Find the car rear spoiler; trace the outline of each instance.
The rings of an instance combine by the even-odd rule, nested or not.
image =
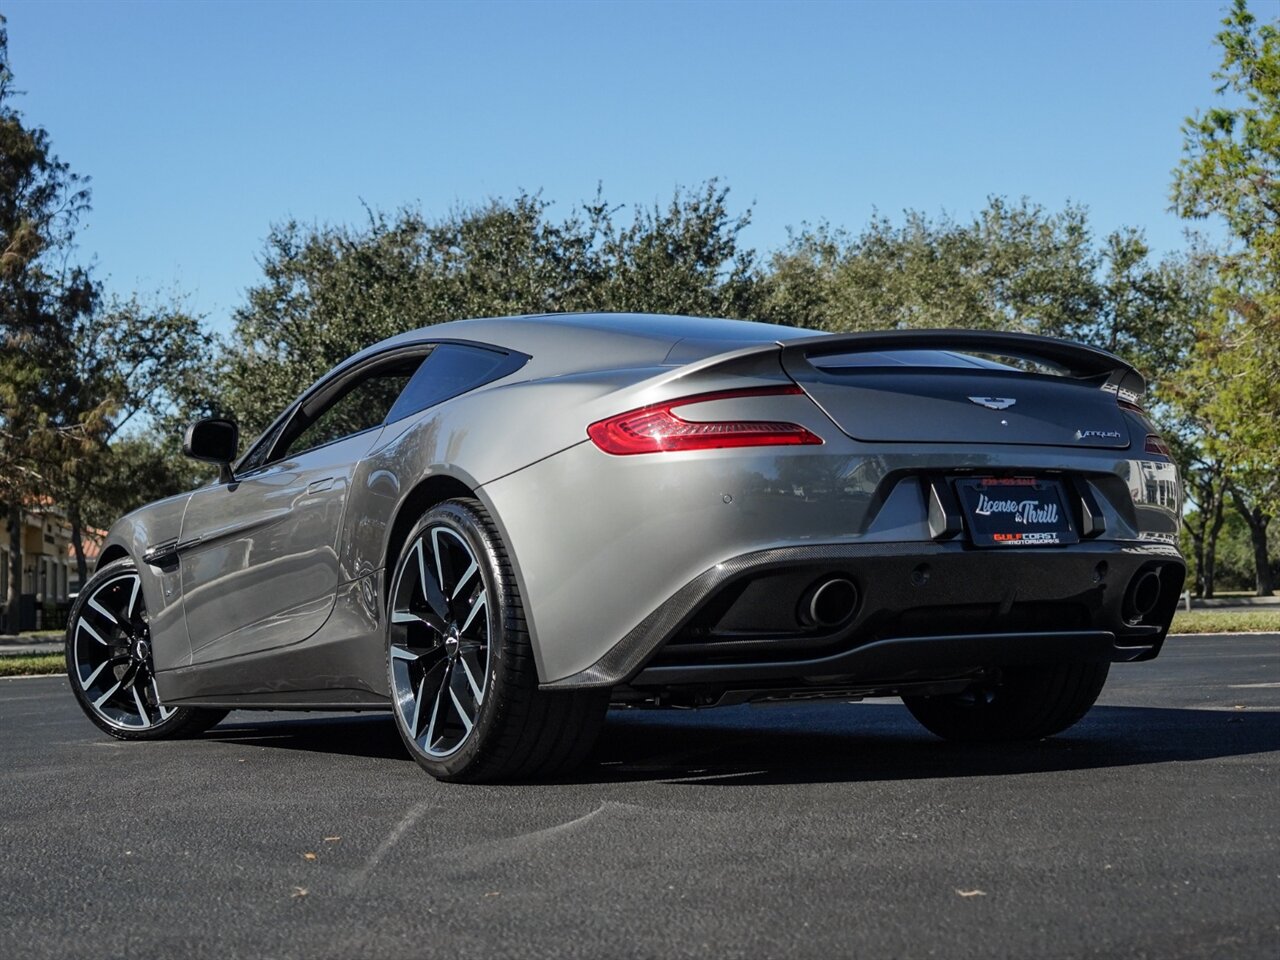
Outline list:
[[[1118,398],[1136,404],[1146,392],[1146,380],[1132,365],[1109,352],[1083,344],[1033,334],[955,329],[922,329],[822,335],[780,341],[783,367],[792,378],[803,379],[804,369],[813,358],[845,353],[919,349],[950,350],[992,355],[1043,363],[1060,368],[1069,376],[1084,378],[1107,376],[1102,389],[1116,393]]]

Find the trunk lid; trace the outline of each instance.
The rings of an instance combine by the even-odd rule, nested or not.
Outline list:
[[[905,331],[889,333],[824,337],[783,344],[783,367],[848,437],[869,442],[1012,444],[1124,449],[1131,443],[1127,421],[1117,403],[1117,394],[1130,399],[1141,397],[1142,378],[1122,360],[1091,348],[1040,337],[960,331]]]

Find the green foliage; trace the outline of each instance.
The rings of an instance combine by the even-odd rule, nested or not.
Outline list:
[[[65,326],[92,310],[98,293],[85,271],[66,265],[78,219],[88,208],[87,180],[75,174],[53,152],[47,131],[27,124],[13,103],[16,93],[8,63],[7,31],[0,17],[0,501],[16,505],[39,493],[45,482],[41,463],[60,455],[61,448],[78,443],[83,423],[67,413],[67,398],[76,388],[63,377],[60,360],[69,346]]]
[[[226,349],[220,392],[192,398],[192,407],[233,413],[250,433],[260,430],[298,393],[340,360],[380,339],[421,326],[468,317],[583,310],[652,311],[745,317],[751,312],[756,262],[752,251],[741,249],[738,237],[750,218],[728,213],[727,190],[712,181],[693,191],[678,191],[667,206],[636,210],[624,223],[601,196],[563,220],[552,218],[549,202],[530,194],[456,211],[435,222],[408,208],[390,216],[371,211],[364,227],[305,227],[292,221],[271,230],[262,259],[264,281],[250,290],[248,304],[236,313],[234,333]]]
[[[1221,82],[1216,93],[1229,96],[1227,102],[1188,119],[1183,126],[1184,154],[1174,175],[1173,198],[1176,211],[1186,218],[1222,217],[1234,237],[1244,246],[1240,260],[1250,262],[1274,278],[1280,273],[1280,31],[1275,23],[1259,25],[1243,0],[1236,0],[1217,38],[1223,52],[1222,66],[1213,76]]]
[[[83,418],[96,411],[98,420],[75,455],[59,463],[49,472],[56,498],[69,509],[74,524],[105,525],[134,505],[177,492],[187,486],[192,470],[180,462],[142,463],[136,453],[142,449],[179,455],[174,415],[203,376],[214,340],[180,303],[151,303],[135,295],[127,300],[114,299],[79,320],[71,327],[67,374],[79,390],[65,401],[69,413]],[[169,439],[163,445],[153,436],[157,423],[168,427]],[[115,476],[123,482],[116,485],[110,481]]]
[[[1015,204],[993,197],[985,210],[965,224],[946,217],[934,220],[917,211],[908,211],[901,226],[879,215],[857,236],[823,226],[794,234],[788,247],[774,256],[763,311],[769,320],[842,331],[928,327],[951,327],[1055,332],[1085,321],[1089,307],[1090,280],[1097,263],[1090,249],[1086,210],[1071,206],[1054,215],[1024,200]]]
[[[1200,280],[1192,263],[1174,258],[1154,264],[1140,231],[1121,229],[1095,244],[1084,207],[1070,205],[1055,214],[1024,199],[1016,203],[995,196],[974,219],[962,223],[947,217],[934,220],[917,211],[908,211],[901,225],[878,216],[857,236],[822,226],[793,235],[788,246],[772,257],[769,273],[762,278],[761,316],[769,321],[841,331],[938,327],[1013,330],[1065,337],[1095,344],[1120,354],[1152,375],[1157,384],[1173,370],[1190,343],[1188,318],[1199,309]]]
[[[110,444],[107,455],[100,459],[100,468],[90,483],[84,485],[80,504],[86,527],[107,527],[121,516],[150,502],[190,489],[212,478],[216,474],[208,465],[183,456],[181,449],[181,430],[175,418],[162,427],[156,422],[150,428],[118,438]]]
[[[1218,258],[1218,283],[1211,296],[1213,308],[1201,321],[1184,376],[1185,404],[1203,432],[1202,447],[1225,466],[1231,501],[1249,526],[1255,559],[1257,591],[1264,595],[1273,589],[1267,552],[1267,527],[1280,505],[1280,32],[1275,23],[1259,24],[1243,0],[1236,0],[1217,38],[1224,56],[1218,73],[1220,104],[1185,121],[1183,157],[1174,175],[1173,208],[1187,218],[1221,217],[1232,237],[1232,247]]]
[[[66,661],[64,653],[55,654],[23,655],[0,655],[0,677],[59,675],[66,673]]]
[[[1212,441],[1238,472],[1257,478],[1280,469],[1280,107],[1280,33],[1275,24],[1258,24],[1243,0],[1237,0],[1217,38],[1223,52],[1218,91],[1228,101],[1184,123],[1184,155],[1175,173],[1173,196],[1175,209],[1186,218],[1222,217],[1233,239],[1234,247],[1218,257],[1218,283],[1212,294],[1214,309],[1199,327],[1196,349],[1188,366],[1193,391],[1201,397],[1200,412]],[[1280,504],[1279,488],[1266,498],[1273,509]]]
[[[1256,569],[1250,531],[1244,519],[1237,511],[1226,509],[1222,512],[1222,519],[1214,557],[1214,574],[1215,596],[1223,591],[1252,592],[1256,589]],[[1201,526],[1204,518],[1194,508],[1185,516],[1183,549],[1188,561],[1187,587],[1196,595],[1195,584],[1200,574],[1199,565],[1203,560],[1193,548],[1188,531]],[[1272,524],[1268,531],[1268,548],[1273,576],[1280,576],[1280,525]]]
[[[50,491],[52,465],[73,456],[96,424],[101,411],[86,411],[83,417],[70,412],[69,400],[77,388],[65,375],[64,359],[69,349],[68,326],[93,310],[99,292],[85,271],[68,264],[78,218],[89,206],[87,183],[54,155],[47,131],[27,124],[13,103],[16,95],[9,66],[7,30],[0,16],[0,496],[9,520],[10,564],[6,611],[15,610],[21,581],[21,517],[26,504]]]
[[[102,303],[99,288],[86,270],[70,264],[78,219],[89,207],[88,180],[75,174],[53,154],[47,131],[27,125],[13,104],[12,78],[7,65],[7,35],[0,19],[0,346],[0,497],[14,514],[35,499],[50,498],[67,510],[84,580],[80,535],[85,523],[103,524],[120,513],[117,509],[139,493],[158,494],[168,479],[148,488],[145,472],[113,500],[98,479],[121,473],[110,441],[125,430],[171,410],[182,389],[207,360],[211,341],[196,319],[174,305],[151,307],[136,298]]]

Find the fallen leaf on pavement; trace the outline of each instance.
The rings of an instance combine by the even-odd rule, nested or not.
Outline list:
[[[303,854],[303,859],[307,861],[317,861],[317,855],[313,852],[307,852]]]
[[[986,892],[980,889],[965,890],[957,889],[956,892],[959,896],[969,898],[967,897],[986,896]]]
[[[307,896],[309,892],[308,888],[300,887],[294,887],[291,897],[297,899],[303,898]]]

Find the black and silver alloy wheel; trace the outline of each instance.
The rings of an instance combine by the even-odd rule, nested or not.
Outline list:
[[[119,739],[156,739],[202,732],[226,715],[221,711],[166,706],[160,698],[154,672],[150,626],[139,574],[130,559],[108,564],[86,584],[70,613],[66,637],[67,675],[80,706],[97,726]]]
[[[388,680],[396,725],[411,756],[432,775],[443,780],[468,782],[539,777],[566,771],[580,763],[596,739],[608,704],[609,690],[549,692],[539,690],[537,671],[518,586],[502,538],[482,503],[471,499],[454,499],[430,508],[409,533],[395,563],[388,599],[387,636]]]
[[[140,599],[140,577],[136,571],[126,571],[112,577],[93,589],[70,627],[69,649],[72,682],[77,682],[92,708],[105,724],[127,730],[146,729],[170,718],[174,711],[164,706],[160,700],[153,672],[149,626],[144,605]]]
[[[456,752],[471,733],[483,707],[490,669],[491,637],[488,589],[477,556],[463,535],[449,526],[438,524],[421,529],[410,543],[392,589],[389,651],[393,700],[407,734],[427,757],[444,758]]]

